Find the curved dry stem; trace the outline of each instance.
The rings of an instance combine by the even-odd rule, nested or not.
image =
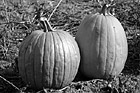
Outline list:
[[[49,21],[56,10],[59,6],[61,4],[62,0],[59,1],[59,2],[53,11],[50,15],[48,19],[48,21]]]
[[[45,27],[44,30],[45,28],[45,32],[52,31],[53,31],[53,29],[50,24],[46,17],[41,17],[40,19],[43,23]]]
[[[0,76],[1,80],[2,79],[6,82],[12,86],[17,90],[21,92],[21,90],[12,83],[4,78],[5,77]]]

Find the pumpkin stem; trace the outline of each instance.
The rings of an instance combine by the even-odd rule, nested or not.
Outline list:
[[[102,8],[100,13],[104,15],[104,16],[107,15],[114,15],[114,8],[115,4],[104,4]]]
[[[100,13],[104,15],[104,16],[108,14],[108,9],[107,4],[104,4],[102,8]]]
[[[104,16],[107,15],[114,15],[114,8],[115,4],[114,0],[108,0],[108,4],[106,1],[106,4],[104,0],[104,5],[103,5],[100,13],[104,15]]]
[[[46,32],[53,31],[53,29],[48,21],[46,17],[42,17],[39,19],[43,22],[44,28],[45,33]]]

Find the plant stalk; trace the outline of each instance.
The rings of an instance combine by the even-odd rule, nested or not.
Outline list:
[[[56,7],[55,8],[50,15],[48,19],[48,21],[49,21],[56,10],[59,6],[61,4],[62,0],[60,0]]]
[[[21,90],[12,83],[4,78],[5,77],[0,76],[1,80],[2,79],[6,82],[12,86],[17,90],[21,92]]]
[[[108,12],[107,7],[107,5],[105,3],[102,8],[100,13],[104,15],[104,16],[107,15],[107,10]]]
[[[53,29],[50,24],[46,17],[41,17],[40,20],[42,21],[45,28],[45,32],[53,31]]]

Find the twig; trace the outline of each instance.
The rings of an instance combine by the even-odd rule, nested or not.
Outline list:
[[[50,15],[48,19],[48,22],[56,10],[59,6],[62,1],[62,0],[59,1],[59,2],[53,11]]]
[[[0,25],[7,24],[14,24],[12,23],[17,24],[22,24],[29,23],[29,21],[23,21],[19,22],[11,21],[13,22],[8,22],[0,23]]]
[[[21,90],[12,83],[4,78],[5,77],[0,76],[1,80],[2,79],[9,84],[19,91],[21,92]]]

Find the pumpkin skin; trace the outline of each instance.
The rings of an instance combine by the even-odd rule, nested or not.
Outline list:
[[[89,78],[95,78],[108,79],[115,76],[119,75],[123,69],[127,58],[128,52],[128,48],[126,36],[123,28],[121,24],[118,20],[117,18],[116,18],[112,15],[106,10],[106,6],[105,5],[100,13],[98,13],[86,16],[82,21],[80,25],[76,34],[76,40],[79,46],[81,54],[81,57],[80,70],[82,74]]]
[[[19,50],[19,61],[18,65],[19,69],[19,72],[21,76],[25,82],[26,83],[31,85],[31,87],[38,90],[44,88],[50,88],[57,89],[62,88],[70,84],[75,77],[77,73],[80,61],[80,55],[78,46],[75,40],[68,32],[56,30],[54,31],[43,32],[43,30],[36,30],[38,31],[34,31],[23,41]]]

